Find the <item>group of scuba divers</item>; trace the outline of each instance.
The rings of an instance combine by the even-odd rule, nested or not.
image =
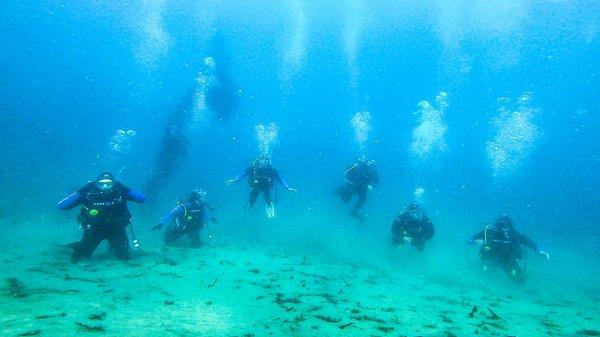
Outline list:
[[[128,188],[108,173],[102,173],[97,179],[88,183],[70,194],[58,203],[59,210],[68,210],[81,205],[77,220],[83,230],[83,238],[67,246],[73,249],[71,260],[77,262],[84,258],[90,258],[93,252],[102,241],[106,239],[118,258],[125,260],[131,257],[129,239],[126,230],[132,220],[127,205],[128,201],[143,203],[146,198],[142,193]],[[522,245],[528,247],[549,259],[549,254],[538,248],[534,242],[514,229],[510,217],[502,215],[496,221],[467,240],[468,244],[481,243],[479,255],[483,263],[483,270],[487,271],[490,266],[500,266],[513,280],[522,281],[524,275],[519,263],[523,256]],[[207,194],[203,189],[193,191],[187,199],[178,201],[176,207],[164,215],[157,225],[152,227],[152,231],[158,231],[166,226],[164,241],[166,245],[173,245],[182,236],[187,235],[192,247],[201,247],[200,231],[206,226],[208,221],[217,222],[213,207],[207,202]],[[231,185],[247,177],[250,189],[248,201],[250,207],[254,207],[258,196],[262,193],[268,218],[276,217],[272,194],[276,182],[290,192],[297,192],[282,177],[272,165],[269,155],[260,155],[250,166],[234,178],[226,181],[226,185]],[[391,224],[392,244],[396,246],[409,244],[421,251],[434,235],[434,225],[418,203],[413,202],[403,209]],[[344,184],[334,192],[347,204],[356,194],[357,200],[352,209],[351,215],[360,219],[359,211],[366,201],[368,193],[379,183],[378,174],[373,160],[367,160],[363,157],[348,167],[344,174]],[[135,239],[133,245],[138,245]]]

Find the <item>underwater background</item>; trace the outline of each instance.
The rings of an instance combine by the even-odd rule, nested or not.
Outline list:
[[[129,187],[143,191],[149,198],[145,205],[130,204],[134,229],[144,251],[161,254],[162,235],[149,230],[177,200],[197,188],[205,188],[220,220],[203,231],[206,247],[175,253],[182,261],[228,252],[240,260],[257,258],[268,271],[269,258],[255,257],[260,251],[315,257],[314,269],[325,275],[349,264],[357,275],[370,268],[403,275],[381,286],[383,293],[394,293],[410,282],[443,284],[446,290],[422,290],[443,295],[450,289],[464,295],[475,292],[489,298],[507,292],[526,303],[507,305],[540,307],[538,300],[559,294],[570,300],[552,308],[556,327],[525,322],[498,330],[500,335],[592,335],[600,330],[599,301],[600,131],[600,4],[596,1],[358,1],[169,1],[6,1],[0,9],[0,187],[0,247],[3,279],[36,279],[27,269],[44,261],[61,261],[73,276],[78,267],[69,265],[67,253],[55,246],[80,238],[75,212],[58,212],[55,204],[67,194],[108,169]],[[481,275],[476,248],[465,244],[467,238],[504,212],[512,216],[518,229],[551,254],[549,262],[531,253],[526,257],[527,285],[512,284],[504,275]],[[275,141],[268,143],[274,166],[299,193],[277,192],[277,219],[266,219],[260,200],[254,212],[246,209],[247,183],[226,187],[224,182],[246,168],[261,151],[256,126],[274,123]],[[333,192],[343,181],[344,169],[362,154],[376,161],[381,180],[364,207],[365,221],[356,220]],[[415,198],[415,190],[437,233],[422,254],[406,247],[398,252],[390,246],[390,224],[399,211]],[[254,323],[238,319],[232,330],[196,330],[192,322],[181,335],[199,333],[222,336],[242,335]],[[7,316],[2,323],[9,336],[35,329],[39,321]],[[8,294],[0,303],[3,314],[18,306],[26,313],[55,297],[20,302]],[[439,336],[446,333],[424,325],[399,326],[391,334]],[[274,335],[337,335],[349,330],[285,329]],[[106,255],[96,263],[110,263],[112,272],[130,268]],[[120,329],[107,327],[104,334],[152,335]],[[292,314],[267,308],[264,315],[276,319]],[[363,135],[352,120],[367,110],[369,117],[361,122]],[[71,335],[78,328],[71,322],[55,335]],[[235,307],[223,288],[220,305]],[[466,311],[452,321],[459,325],[473,305],[465,303]],[[94,293],[70,294],[70,301],[82,300]],[[164,140],[169,131],[178,134],[176,145]],[[202,296],[191,291],[174,302]],[[185,280],[185,262],[180,261],[177,271]],[[136,283],[126,283],[127,290],[137,295]],[[418,298],[421,288],[402,291]],[[133,131],[120,139],[118,130]],[[384,328],[372,335],[391,335]],[[316,326],[332,324],[319,318]],[[574,321],[575,311],[586,317]],[[268,330],[250,332],[262,337]],[[470,328],[456,334],[474,333]]]

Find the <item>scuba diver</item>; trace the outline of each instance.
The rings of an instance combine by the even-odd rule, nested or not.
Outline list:
[[[189,237],[192,247],[197,248],[201,246],[202,242],[200,238],[200,230],[206,226],[207,219],[217,223],[217,219],[212,214],[214,208],[207,202],[206,197],[207,193],[201,189],[192,192],[186,202],[182,200],[177,202],[177,206],[165,215],[158,224],[152,227],[152,231],[160,230],[165,224],[169,224],[165,234],[164,240],[166,245],[173,245],[178,238],[185,234]]]
[[[231,185],[248,176],[248,182],[250,187],[249,202],[249,206],[253,208],[259,193],[262,192],[264,197],[267,217],[270,218],[274,218],[276,214],[271,193],[272,190],[275,186],[274,181],[276,181],[282,186],[290,192],[297,192],[296,188],[293,188],[283,179],[275,168],[271,165],[271,159],[269,155],[263,154],[253,161],[252,165],[234,178],[226,181],[226,185]]]
[[[434,234],[434,228],[432,222],[417,203],[413,202],[409,206],[405,207],[392,223],[391,232],[392,230],[392,244],[397,246],[401,245],[405,242],[411,244],[420,251],[424,249],[425,243],[433,238]]]
[[[102,173],[96,180],[92,181],[70,194],[58,203],[58,209],[63,210],[69,210],[81,204],[80,212],[77,219],[83,230],[82,240],[66,245],[74,250],[71,257],[72,262],[77,262],[83,258],[90,258],[92,253],[102,241],[106,239],[118,257],[123,260],[128,260],[131,256],[126,228],[131,222],[131,215],[127,207],[127,201],[142,203],[146,200],[142,193],[130,189],[119,182],[109,173]],[[135,246],[138,240],[133,240]]]
[[[360,158],[353,164],[348,167],[344,173],[345,184],[339,187],[335,192],[335,194],[339,195],[345,203],[349,202],[351,198],[355,194],[357,194],[358,199],[351,213],[352,216],[361,219],[361,216],[357,213],[365,203],[367,198],[367,192],[371,190],[378,184],[379,180],[378,174],[375,167],[375,162],[372,160],[367,160],[364,158]]]
[[[482,244],[479,255],[483,263],[483,270],[487,271],[491,263],[499,266],[506,271],[513,280],[519,281],[523,281],[524,277],[519,261],[523,258],[522,244],[544,256],[548,259],[550,258],[549,254],[544,251],[539,249],[535,243],[527,237],[513,229],[512,221],[508,215],[501,215],[493,225],[487,225],[483,231],[475,234],[467,241],[469,244],[478,243]]]

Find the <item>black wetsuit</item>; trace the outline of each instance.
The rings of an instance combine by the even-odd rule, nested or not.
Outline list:
[[[271,204],[273,200],[271,193],[276,181],[288,190],[289,186],[274,167],[270,165],[265,166],[253,165],[233,179],[237,182],[247,176],[250,188],[249,199],[249,205],[253,208],[258,196],[262,191],[266,204]]]
[[[130,259],[129,243],[126,228],[131,223],[131,215],[127,207],[127,201],[144,202],[144,197],[139,193],[131,190],[119,182],[115,182],[114,187],[108,191],[101,191],[91,182],[59,202],[59,209],[66,210],[81,205],[78,221],[84,230],[82,240],[71,245],[74,250],[72,256],[72,261],[76,262],[83,258],[89,258],[93,252],[103,240],[107,240],[119,259]]]
[[[340,195],[344,202],[348,203],[354,194],[358,195],[358,199],[352,211],[352,215],[357,216],[358,211],[366,202],[367,199],[368,185],[375,186],[379,183],[379,178],[376,170],[374,164],[370,164],[367,162],[357,162],[347,168],[344,176],[346,183],[336,190],[336,194]]]
[[[533,241],[524,235],[511,228],[504,229],[494,226],[489,226],[482,231],[472,236],[469,242],[473,242],[476,240],[483,240],[483,245],[481,246],[479,254],[484,263],[491,263],[499,265],[502,268],[512,277],[517,279],[522,278],[522,271],[519,264],[519,260],[523,258],[523,251],[520,245],[524,245],[537,252],[539,249]]]
[[[403,237],[407,237],[411,238],[411,244],[419,250],[423,250],[425,243],[433,238],[434,234],[434,228],[431,221],[421,209],[412,209],[406,208],[395,219],[392,224],[391,230],[393,235],[392,240],[393,244],[399,245],[404,243]],[[411,212],[418,212],[415,214],[411,214]]]

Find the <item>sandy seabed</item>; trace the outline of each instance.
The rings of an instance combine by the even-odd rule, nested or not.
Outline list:
[[[3,336],[64,336],[85,335],[132,336],[425,336],[600,336],[600,296],[572,291],[550,295],[531,285],[508,287],[469,287],[440,278],[434,278],[393,270],[328,260],[323,257],[280,249],[251,248],[209,243],[199,249],[175,248],[138,251],[130,262],[115,260],[105,247],[101,246],[90,261],[73,264],[69,262],[68,249],[49,245],[38,246],[40,251],[4,252],[2,257],[3,277],[0,289],[0,325]]]

